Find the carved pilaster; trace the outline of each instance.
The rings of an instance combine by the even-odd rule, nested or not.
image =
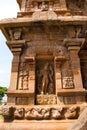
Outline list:
[[[22,12],[24,12],[26,7],[26,0],[22,0],[21,11]]]
[[[14,56],[12,64],[11,80],[10,87],[9,89],[11,89],[11,88],[15,90],[16,90],[17,86],[18,74],[18,70],[20,58],[21,48],[20,51],[15,53],[16,52],[13,52]],[[17,51],[17,50],[16,49],[16,51]]]
[[[11,104],[15,104],[15,97],[12,95],[10,94],[17,89],[18,85],[18,72],[19,68],[20,56],[22,49],[22,47],[25,42],[26,41],[19,40],[21,41],[16,40],[18,41],[7,41],[7,45],[10,47],[12,52],[14,56],[13,58],[12,65],[11,78],[10,87],[7,92],[8,98],[8,105],[10,103]]]
[[[78,38],[74,39],[66,39],[64,40],[65,44],[68,48],[69,53],[70,57],[71,67],[73,75],[75,88],[82,89],[83,89],[82,80],[81,75],[80,60],[78,55],[79,49],[80,51],[81,46],[84,42],[84,39],[79,39],[81,38],[77,39]]]
[[[31,93],[35,93],[35,58],[36,57],[32,56],[28,57],[30,56],[26,57],[27,56],[24,57],[27,62],[28,60],[29,66],[29,86],[28,87],[30,88],[28,88]]]

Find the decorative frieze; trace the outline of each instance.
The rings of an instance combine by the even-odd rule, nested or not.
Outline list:
[[[53,119],[58,120],[63,119],[67,120],[65,119],[77,119],[79,115],[79,113],[80,107],[76,106],[68,107],[63,107],[59,106],[59,107],[57,106],[53,107],[45,106],[41,107],[43,106],[39,107],[25,107],[27,108],[21,107],[16,107],[8,106],[4,106],[0,109],[0,113],[4,116],[4,120],[6,121],[6,119],[13,120],[20,120],[18,119],[22,120],[26,119],[27,120],[46,120],[50,119],[49,120]]]

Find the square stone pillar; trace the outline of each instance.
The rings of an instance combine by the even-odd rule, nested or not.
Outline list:
[[[64,41],[66,46],[67,46],[69,52],[71,65],[71,69],[73,74],[74,82],[75,89],[83,89],[82,80],[81,74],[80,59],[78,55],[79,49],[80,51],[81,46],[84,42],[86,40],[79,38],[80,39],[75,38],[77,39],[65,39],[65,41]]]
[[[64,42],[67,48],[68,48],[70,59],[71,66],[71,70],[73,75],[74,85],[74,90],[73,88],[74,91],[72,95],[72,96],[77,97],[75,98],[76,102],[76,103],[80,103],[85,101],[85,91],[83,87],[82,78],[81,74],[80,59],[78,55],[78,53],[82,45],[85,41],[84,39],[78,38],[75,38],[71,39],[65,39]]]
[[[7,43],[11,50],[13,54],[13,58],[12,65],[11,75],[10,86],[7,92],[8,99],[7,103],[12,105],[13,104],[14,106],[16,99],[16,95],[15,97],[14,92],[15,94],[18,86],[18,74],[19,68],[20,56],[22,49],[22,47],[25,42],[25,40],[21,40],[17,41],[13,40],[15,41],[7,41]]]
[[[12,50],[14,55],[12,65],[11,78],[10,87],[7,92],[8,98],[8,104],[12,104],[10,105],[15,104],[15,98],[11,93],[15,92],[17,88],[18,82],[18,71],[19,65],[20,55],[21,49],[16,49]]]
[[[12,50],[14,51],[13,54],[14,55],[13,58],[12,65],[11,78],[10,86],[9,90],[13,90],[13,91],[17,89],[17,85],[18,75],[18,70],[19,66],[20,56],[21,49],[17,51],[17,49],[14,49],[16,50]]]

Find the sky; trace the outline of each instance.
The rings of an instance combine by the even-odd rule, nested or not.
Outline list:
[[[4,86],[9,87],[10,85],[11,68],[11,67],[13,56],[11,52],[7,46],[6,44],[6,40],[4,36],[0,30],[0,86]],[[2,19],[9,18],[13,18],[17,16],[17,12],[19,12],[19,7],[16,1],[17,0],[0,0],[0,20]]]

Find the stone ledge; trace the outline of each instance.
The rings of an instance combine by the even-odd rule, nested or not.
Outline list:
[[[54,21],[56,21],[55,24],[59,24],[57,25],[61,24],[65,25],[64,24],[66,25],[67,23],[68,25],[71,24],[77,24],[78,22],[78,26],[80,24],[84,25],[82,24],[87,23],[87,16],[59,16],[54,19],[50,19],[46,18],[44,20],[42,19],[37,19],[37,20],[30,18],[12,18],[4,19],[0,20],[0,28],[2,29],[4,27],[12,27],[14,24],[14,28],[15,27],[19,26],[17,27],[25,25],[26,26],[27,26],[31,24],[31,22],[45,22],[54,23]]]
[[[0,122],[0,130],[8,130],[6,129],[11,130],[68,130],[66,129],[70,127],[70,126],[74,124],[75,120],[69,121],[68,119],[65,123],[65,121],[58,121],[52,120],[54,121],[31,121],[25,122],[27,121],[21,122],[15,121],[11,123],[8,123]]]
[[[60,96],[64,96],[77,95],[78,97],[78,94],[81,95],[79,94],[84,95],[87,93],[87,90],[83,89],[82,90],[80,89],[76,90],[78,89],[60,89],[62,90],[58,90],[57,95]]]
[[[12,96],[23,96],[21,97],[26,96],[30,97],[28,96],[34,96],[34,93],[32,93],[28,90],[13,90],[11,91],[12,90],[8,91],[7,90],[6,94]]]

